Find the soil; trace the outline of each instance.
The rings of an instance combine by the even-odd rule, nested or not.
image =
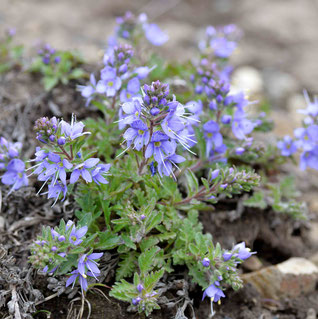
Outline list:
[[[216,206],[216,210],[210,213],[201,213],[200,217],[206,231],[211,233],[215,242],[219,242],[225,247],[230,248],[233,243],[244,241],[255,251],[263,266],[279,263],[293,256],[311,257],[317,247],[309,240],[307,235],[310,225],[306,222],[298,222],[268,210],[264,211],[249,209],[241,209],[240,198],[234,198],[230,205],[220,204]],[[44,93],[40,79],[27,73],[16,70],[7,74],[0,79],[0,131],[2,136],[22,142],[24,146],[23,157],[31,158],[36,145],[32,128],[34,121],[40,116],[61,116],[68,119],[74,111],[79,119],[89,116],[98,116],[98,113],[84,107],[84,101],[75,89],[75,83],[55,88],[51,93]],[[30,187],[14,193],[7,197],[8,188],[0,184],[2,199],[1,217],[4,223],[0,228],[0,243],[16,260],[15,265],[21,269],[27,266],[28,246],[44,224],[54,226],[60,218],[69,219],[75,206],[71,198],[62,203],[58,203],[52,208],[45,198],[35,195],[38,187],[35,180],[31,180]],[[216,319],[282,318],[287,319],[298,318],[311,319],[310,314],[318,312],[318,291],[306,296],[278,301],[261,298],[252,286],[247,286],[236,292],[228,290],[222,306],[216,306],[217,310]],[[105,318],[113,319],[143,318],[139,314],[126,312],[128,305],[108,297],[107,290],[103,289],[104,296],[98,291],[88,293],[88,300],[91,306],[91,319]],[[74,318],[81,305],[79,300],[72,302],[65,294],[38,305],[35,318],[49,318],[53,319]],[[210,306],[207,300],[201,303],[201,291],[191,286],[189,296],[193,301],[196,318],[209,318]],[[38,274],[32,273],[33,286],[41,290],[46,298],[54,293],[46,289],[46,280]],[[163,307],[161,311],[156,311],[149,317],[155,319],[174,318],[176,310]],[[315,193],[316,188],[307,182],[304,187]],[[184,315],[192,319],[191,308],[187,307]],[[0,317],[4,318],[8,313],[1,307]],[[88,307],[85,307],[84,318],[88,313]],[[248,269],[241,268],[241,272],[248,272]],[[71,315],[67,315],[72,308]],[[308,181],[304,175],[303,179]]]

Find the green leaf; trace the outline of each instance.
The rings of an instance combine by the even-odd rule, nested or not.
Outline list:
[[[152,291],[155,287],[158,282],[162,277],[164,274],[164,269],[159,270],[154,272],[152,272],[148,275],[147,276],[144,281],[144,287],[146,291]]]
[[[114,248],[118,246],[121,242],[121,237],[117,235],[119,234],[114,234],[109,231],[107,231],[99,234],[99,241],[95,247],[96,249],[105,250],[109,250]]]
[[[162,222],[163,218],[163,213],[160,211],[152,211],[151,215],[148,217],[147,222],[146,229],[146,233],[148,233],[154,228]]]
[[[122,278],[120,282],[116,282],[112,287],[112,288],[109,293],[109,295],[117,299],[124,301],[131,302],[131,299],[136,296],[136,289],[134,285],[130,283],[123,279]]]
[[[198,192],[199,186],[198,181],[195,175],[191,170],[187,170],[185,176],[186,176],[187,184],[186,186],[188,190],[188,196],[192,196],[194,194]]]
[[[267,206],[267,204],[265,200],[264,199],[264,194],[260,191],[258,192],[256,192],[250,197],[243,202],[244,206],[250,207],[254,207],[262,209],[265,209]]]
[[[145,274],[150,271],[153,267],[155,259],[156,254],[159,252],[160,248],[156,246],[155,246],[147,250],[140,255],[138,259],[138,262],[140,270],[142,274]]]
[[[132,252],[127,253],[129,254],[124,254],[120,256],[121,259],[119,263],[118,262],[118,267],[116,271],[116,280],[119,280],[126,277],[130,277],[134,272],[137,266],[137,260],[136,253]]]
[[[121,236],[123,241],[124,241],[125,245],[130,248],[136,250],[137,247],[136,246],[134,243],[127,234],[123,233]]]
[[[58,83],[58,78],[54,77],[44,77],[43,80],[44,87],[46,91],[49,91],[53,89]]]

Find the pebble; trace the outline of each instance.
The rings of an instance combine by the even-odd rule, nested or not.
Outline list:
[[[282,263],[272,266],[264,268],[258,271],[242,275],[243,282],[252,284],[261,295],[265,298],[270,298],[278,300],[282,298],[295,298],[303,294],[309,293],[315,290],[316,284],[318,277],[318,267],[312,262],[304,258],[294,257]]]

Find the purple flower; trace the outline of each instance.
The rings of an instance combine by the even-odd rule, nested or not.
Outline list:
[[[237,244],[233,247],[232,252],[235,253],[235,256],[243,260],[247,259],[253,255],[251,254],[256,254],[256,252],[251,252],[249,248],[246,248],[245,243],[246,242],[240,242],[242,243]]]
[[[211,150],[216,149],[222,146],[223,144],[223,138],[220,132],[219,131],[220,129],[218,124],[212,120],[209,121],[203,125],[203,128],[206,140],[206,156],[208,157],[211,151]]]
[[[305,151],[301,154],[300,159],[300,167],[303,171],[304,170],[308,167],[318,170],[318,146],[316,146],[316,147],[309,151]]]
[[[88,289],[87,276],[93,277],[93,274],[89,272],[86,273],[88,274],[81,275],[77,269],[71,272],[71,276],[68,279],[66,283],[66,287],[70,286],[73,282],[73,288],[76,282],[77,278],[79,278],[79,282],[83,293],[83,289],[85,291]]]
[[[127,143],[127,147],[131,147],[130,146],[134,141],[134,148],[139,151],[143,148],[142,147],[147,145],[149,141],[150,135],[147,126],[144,122],[140,120],[136,120],[130,124],[131,127],[127,129],[123,136]]]
[[[233,253],[228,251],[226,251],[223,253],[223,257],[224,261],[227,261],[231,259],[233,255]]]
[[[145,23],[143,26],[143,27],[145,34],[146,37],[149,42],[156,46],[160,46],[167,42],[169,38],[169,36],[160,29],[158,25],[154,24],[149,24]]]
[[[156,131],[152,136],[151,140],[146,149],[145,156],[146,158],[150,158],[153,154],[155,160],[159,163],[163,163],[164,161],[165,156],[170,156],[174,154],[175,152],[176,147],[176,143],[173,141],[169,141],[169,137],[165,134],[159,131]]]
[[[116,69],[112,68],[113,67],[106,66],[101,72],[101,80],[97,83],[96,90],[99,93],[103,94],[105,93],[107,97],[111,97],[115,96],[117,91],[120,89],[121,85],[121,80],[116,74]]]
[[[134,70],[134,73],[136,73],[138,78],[139,79],[141,80],[146,78],[148,75],[155,67],[150,68],[146,66],[141,66],[143,67],[139,67]]]
[[[217,38],[213,39],[210,41],[210,45],[211,47],[214,51],[215,56],[219,57],[220,58],[229,58],[233,52],[236,48],[237,47],[237,43],[233,41],[229,41],[229,40],[223,37],[221,38]]]
[[[211,297],[211,301],[216,302],[218,302],[219,301],[221,297],[225,297],[225,295],[221,289],[216,286],[219,286],[219,283],[216,281],[215,283],[210,285],[209,287],[204,290],[202,301],[207,295],[210,299]]]
[[[185,158],[179,155],[175,154],[173,154],[173,155],[165,157],[162,162],[158,162],[158,167],[157,167],[159,175],[162,177],[163,174],[167,176],[173,175],[175,179],[177,179],[176,178],[173,173],[173,167],[175,167],[179,169],[176,163],[180,163],[185,161]]]
[[[142,108],[141,106],[140,99],[138,98],[133,98],[133,100],[132,101],[126,102],[122,105],[122,109],[125,114],[120,121],[124,123],[125,124],[129,124],[136,120],[139,120],[141,113]]]
[[[201,262],[204,267],[209,267],[210,266],[210,262],[209,258],[203,258],[202,262]]]
[[[245,152],[245,148],[241,147],[237,147],[235,150],[236,155],[241,155]]]
[[[108,184],[108,182],[105,178],[104,176],[106,176],[108,171],[109,171],[111,164],[98,164],[95,169],[94,168],[91,172],[93,181],[98,185],[100,184],[98,183],[107,184]]]
[[[7,170],[4,174],[1,179],[1,182],[6,185],[12,185],[11,190],[10,188],[9,195],[13,190],[17,190],[23,186],[27,186],[28,184],[28,180],[26,175],[24,171],[25,170],[25,166],[24,162],[19,159],[12,159],[8,164],[6,168]]]
[[[60,179],[65,186],[66,184],[66,171],[64,170],[68,170],[72,168],[74,166],[66,159],[61,160],[61,157],[53,153],[52,153],[49,159],[55,163],[49,165],[46,172],[47,176],[51,176],[54,174],[56,179],[51,183],[54,185],[59,177]],[[57,156],[52,156],[53,154]]]
[[[58,199],[61,193],[63,194],[63,201],[64,201],[67,191],[67,186],[64,184],[62,184],[58,182],[57,183],[49,185],[48,186],[48,190],[47,195],[48,193],[48,199],[53,198],[55,198],[55,200],[52,206],[54,206]]]
[[[304,90],[304,96],[307,104],[307,108],[303,110],[298,110],[298,112],[304,114],[314,117],[318,116],[318,98],[316,97],[315,97],[313,102],[311,102],[308,94],[306,90]]]
[[[94,94],[96,91],[96,80],[94,74],[91,74],[90,77],[90,84],[86,86],[78,86],[79,90],[80,91],[82,96],[87,99],[85,106],[88,106],[90,103],[92,99]]]
[[[144,290],[144,286],[142,284],[138,284],[137,287],[138,292],[140,292],[140,293]]]
[[[120,94],[120,98],[121,102],[127,102],[132,100],[134,96],[135,98],[140,89],[140,82],[138,78],[136,77],[128,81],[127,88],[128,89],[123,89]]]
[[[99,271],[98,265],[95,260],[98,259],[100,259],[102,257],[103,253],[93,253],[89,255],[85,254],[81,256],[78,262],[78,272],[83,276],[84,276],[86,272],[86,268],[92,273],[95,278],[95,274],[96,275],[98,276],[100,273],[100,269]]]
[[[70,183],[73,184],[78,180],[80,176],[88,183],[92,182],[92,177],[90,171],[87,169],[93,168],[99,161],[99,159],[97,158],[91,158],[89,159],[88,159],[82,163],[77,165],[71,175],[70,179]]]
[[[86,134],[90,134],[91,133],[87,132],[82,133],[85,125],[81,122],[75,122],[74,117],[72,117],[72,119],[71,124],[68,123],[63,120],[62,120],[60,124],[61,126],[61,134],[63,134],[67,137],[68,137],[72,140],[73,140],[77,138]]]
[[[281,155],[284,156],[289,156],[296,152],[297,151],[297,147],[292,138],[286,135],[283,140],[278,142],[277,145],[277,146],[281,151]]]
[[[253,122],[247,119],[245,113],[242,109],[238,109],[234,114],[234,116],[232,124],[232,131],[236,138],[241,139],[239,140],[246,139],[246,135],[250,134],[253,130],[255,126]]]
[[[80,244],[83,240],[81,239],[86,233],[88,229],[88,227],[86,226],[84,226],[77,230],[76,229],[74,226],[72,229],[69,238],[70,243],[71,243],[76,246]]]
[[[133,298],[132,301],[133,306],[134,305],[138,305],[142,299],[141,297],[136,297],[138,298]]]
[[[318,125],[312,125],[306,128],[299,128],[295,129],[294,134],[297,139],[298,139],[297,144],[298,147],[302,147],[305,151],[309,151],[313,149],[316,145],[318,142]]]

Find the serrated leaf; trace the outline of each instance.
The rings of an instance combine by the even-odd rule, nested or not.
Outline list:
[[[109,231],[98,234],[100,235],[99,236],[99,241],[96,245],[95,247],[96,249],[105,250],[109,250],[114,248],[118,246],[121,242],[121,238],[118,234],[114,234]]]
[[[152,272],[148,275],[147,276],[144,281],[145,290],[149,291],[153,290],[158,282],[164,274],[164,269],[159,270],[154,272]]]
[[[142,253],[139,257],[138,260],[139,267],[142,274],[145,274],[150,271],[153,267],[155,259],[156,254],[159,252],[160,248],[156,246],[155,246],[151,248]]]
[[[163,217],[163,213],[160,211],[152,211],[150,215],[147,219],[146,231],[146,235],[148,233],[158,225],[162,222]]]
[[[136,268],[137,264],[137,260],[136,253],[132,252],[127,253],[129,254],[124,254],[120,256],[121,259],[118,264],[118,268],[116,270],[116,280],[119,280],[126,277],[130,277],[134,272]]]
[[[194,194],[198,192],[199,187],[198,180],[194,173],[190,170],[187,170],[185,175],[186,177],[187,182],[186,186],[188,191],[188,196],[192,196]]]

